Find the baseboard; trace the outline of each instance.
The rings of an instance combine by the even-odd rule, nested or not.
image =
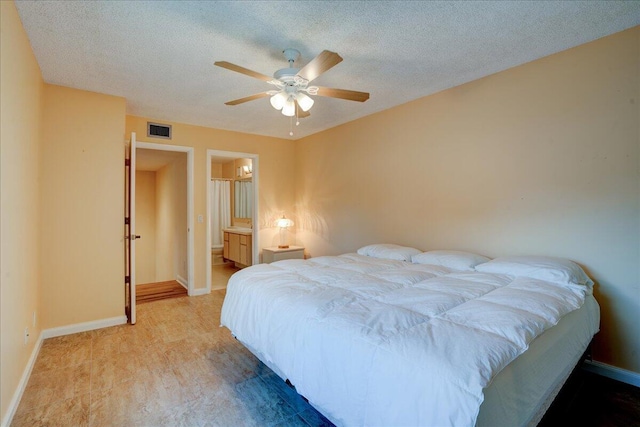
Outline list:
[[[49,338],[66,335],[114,326],[128,323],[127,322],[127,316],[120,316],[75,324],[43,330],[42,335],[44,339]]]
[[[198,288],[193,290],[193,296],[199,296],[208,294],[211,292],[206,288]]]
[[[29,379],[33,368],[41,347],[43,339],[43,334],[42,331],[34,347],[20,380],[17,388],[9,404],[7,413],[6,414],[0,425],[3,427],[8,427],[11,423],[15,414]]]
[[[176,280],[176,281],[186,289],[188,290],[188,281],[179,275],[177,275]]]
[[[619,381],[638,387],[640,387],[640,373],[638,373],[620,368],[600,362],[594,361],[585,361],[582,368],[587,371]]]

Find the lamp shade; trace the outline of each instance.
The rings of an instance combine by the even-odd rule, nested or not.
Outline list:
[[[295,103],[293,99],[290,98],[286,100],[282,109],[282,114],[290,117],[295,115]]]
[[[280,92],[270,97],[270,102],[273,107],[278,110],[281,110],[285,104],[287,100],[287,96],[284,92]]]
[[[290,227],[294,225],[294,223],[291,219],[285,218],[283,215],[283,217],[277,220],[276,225],[277,227],[282,228],[286,228]]]
[[[314,100],[310,97],[303,93],[299,92],[298,92],[296,96],[297,101],[301,109],[306,112],[313,106],[314,102]]]

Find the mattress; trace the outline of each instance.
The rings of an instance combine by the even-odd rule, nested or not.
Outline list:
[[[559,323],[545,332],[531,343],[528,350],[499,372],[484,392],[484,401],[481,405],[476,425],[489,427],[498,425],[519,426],[537,425],[564,383],[581,359],[593,336],[599,329],[600,314],[599,307],[593,296],[589,295],[581,308],[563,317]]]
[[[572,368],[597,329],[597,305],[586,287],[521,277],[472,271],[462,272],[439,266],[426,265],[347,254],[339,257],[321,257],[306,261],[291,260],[248,268],[236,273],[229,282],[221,318],[222,324],[281,377],[289,379],[311,404],[338,425],[527,425],[533,421],[564,376]]]

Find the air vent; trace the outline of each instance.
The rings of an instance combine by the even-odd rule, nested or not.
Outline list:
[[[148,122],[147,125],[147,137],[153,137],[167,139],[171,139],[172,135],[172,129],[171,125],[167,125],[163,124]]]

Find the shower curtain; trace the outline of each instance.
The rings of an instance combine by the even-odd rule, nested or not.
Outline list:
[[[211,216],[210,214],[211,222],[210,227],[212,235],[211,236],[212,248],[221,248],[223,245],[223,229],[229,227],[231,224],[230,199],[230,181],[213,179],[211,182]]]
[[[235,197],[234,203],[235,205],[235,217],[240,218],[252,218],[253,202],[253,185],[251,181],[242,181],[236,180],[234,189]]]

